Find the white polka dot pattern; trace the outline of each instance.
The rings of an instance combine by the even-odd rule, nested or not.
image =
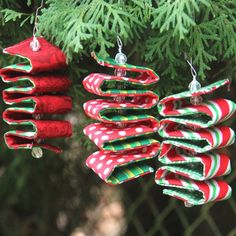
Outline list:
[[[90,168],[94,170],[94,172],[98,174],[102,180],[103,179],[106,182],[108,182],[108,177],[112,175],[113,171],[117,168],[124,166],[127,166],[133,163],[138,163],[148,159],[154,158],[158,153],[159,149],[159,145],[155,145],[153,146],[147,147],[130,151],[126,152],[126,154],[122,153],[115,153],[107,151],[99,151],[89,156],[86,161],[86,165]],[[146,152],[143,152],[143,148],[144,150]],[[138,153],[143,153],[141,154],[136,154]]]
[[[105,97],[109,97],[109,99],[99,99],[88,101],[83,106],[86,114],[91,118],[103,122],[91,124],[84,129],[84,133],[97,145],[100,150],[87,158],[86,165],[90,168],[101,178],[106,182],[112,184],[118,184],[154,171],[151,167],[147,166],[137,165],[148,159],[155,157],[159,150],[159,141],[149,138],[145,139],[144,137],[157,132],[160,123],[153,116],[146,114],[148,109],[156,106],[159,98],[154,92],[145,89],[145,85],[152,84],[158,81],[159,77],[151,70],[147,68],[128,65],[124,66],[111,64],[110,61],[104,61],[93,54],[98,63],[104,66],[119,68],[123,70],[136,72],[140,74],[136,78],[122,77],[115,75],[108,75],[96,73],[90,74],[84,79],[83,84],[87,91],[94,94]],[[113,175],[115,169],[121,170],[121,167],[129,168],[133,163],[137,163],[134,167],[136,171],[127,171],[124,179],[117,179],[118,182],[112,182],[112,178],[118,178]],[[144,89],[137,90],[133,89],[119,89],[116,87],[105,86],[115,82],[124,85],[128,84],[132,86],[137,84],[142,85]]]

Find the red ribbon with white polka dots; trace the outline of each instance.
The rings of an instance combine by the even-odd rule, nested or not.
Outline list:
[[[128,77],[95,73],[91,74],[84,79],[83,84],[86,90],[91,93],[108,98],[109,99],[98,99],[89,101],[84,104],[85,113],[92,118],[100,121],[103,123],[95,123],[88,126],[84,129],[84,133],[97,145],[100,150],[94,153],[87,158],[86,165],[90,168],[102,179],[106,182],[113,185],[122,183],[154,171],[148,160],[157,156],[160,145],[158,141],[153,136],[157,132],[159,125],[159,121],[150,114],[149,110],[156,107],[159,98],[157,94],[147,89],[146,86],[153,84],[159,80],[159,77],[150,69],[143,67],[134,66],[129,64],[120,65],[111,59],[101,59],[95,54],[91,54],[100,65],[138,73],[136,77]]]

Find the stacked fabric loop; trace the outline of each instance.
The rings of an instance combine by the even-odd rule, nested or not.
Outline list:
[[[163,193],[182,200],[187,204],[194,205],[204,204],[211,201],[217,201],[229,198],[231,194],[231,188],[227,183],[221,180],[213,179],[216,177],[222,176],[230,173],[231,169],[230,160],[228,156],[220,152],[212,151],[213,149],[222,148],[233,144],[235,137],[234,131],[230,128],[218,124],[232,117],[236,109],[236,104],[229,100],[222,98],[204,102],[197,105],[192,105],[189,99],[192,97],[203,96],[211,93],[229,83],[229,80],[222,80],[200,89],[196,92],[189,91],[169,96],[161,100],[158,106],[160,114],[165,117],[160,123],[159,133],[164,139],[161,146],[161,151],[158,158],[160,162],[166,165],[160,168],[156,171],[155,179],[156,183],[166,187]]]
[[[61,94],[70,88],[71,82],[67,76],[63,75],[57,70],[65,69],[67,65],[65,56],[60,49],[52,45],[43,38],[38,38],[40,45],[40,50],[36,52],[31,51],[30,45],[32,38],[29,39],[8,48],[4,49],[4,53],[23,58],[23,62],[15,65],[11,65],[1,69],[0,75],[5,82],[13,85],[3,91],[3,99],[5,103],[12,106],[5,110],[3,114],[3,119],[10,125],[16,125],[23,128],[19,130],[13,130],[8,132],[4,135],[7,146],[11,149],[31,149],[34,147],[39,147],[51,150],[57,153],[63,151],[58,147],[47,143],[46,139],[69,137],[72,133],[72,128],[70,122],[61,120],[55,120],[41,119],[42,115],[63,114],[72,110],[72,101],[70,97]]]
[[[159,98],[155,93],[144,88],[148,85],[156,83],[159,79],[158,75],[152,70],[144,67],[127,64],[118,64],[111,58],[104,60],[100,58],[94,53],[91,54],[100,65],[128,72],[134,72],[139,74],[134,78],[124,76],[101,74],[95,73],[88,76],[83,80],[83,84],[86,90],[91,93],[106,97],[110,97],[110,99],[98,99],[89,101],[84,104],[85,113],[92,118],[100,121],[103,123],[95,123],[88,126],[84,129],[84,133],[101,149],[88,157],[85,164],[101,177],[105,182],[115,185],[155,171],[146,160],[156,157],[159,150],[159,142],[153,136],[157,131],[160,123],[153,116],[146,114],[148,110],[156,106]]]

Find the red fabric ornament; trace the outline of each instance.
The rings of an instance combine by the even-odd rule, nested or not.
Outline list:
[[[87,91],[98,95],[111,98],[112,99],[98,99],[89,101],[84,104],[85,113],[92,118],[100,121],[103,123],[95,123],[88,126],[84,129],[84,133],[100,148],[100,151],[96,152],[87,158],[86,165],[90,168],[102,179],[106,182],[113,185],[119,184],[155,171],[147,161],[157,156],[159,150],[160,144],[153,136],[157,131],[159,124],[158,120],[154,117],[148,114],[148,110],[156,106],[159,98],[155,93],[147,89],[146,86],[156,83],[159,79],[155,72],[147,68],[128,64],[119,64],[114,60],[109,58],[104,60],[98,57],[93,53],[92,55],[99,64],[103,66],[111,67],[117,70],[117,75],[98,74],[98,73],[91,74],[84,79],[83,84]],[[123,76],[128,71],[139,73],[135,78]]]
[[[165,117],[160,122],[159,134],[164,138],[161,147],[161,151],[158,158],[164,165],[156,171],[155,179],[156,183],[164,187],[163,193],[174,197],[180,199],[185,202],[186,206],[199,205],[212,201],[218,201],[228,199],[231,195],[231,187],[224,181],[217,179],[216,177],[227,175],[231,172],[230,158],[226,155],[220,152],[214,150],[234,144],[235,135],[233,130],[226,126],[222,126],[221,123],[233,116],[236,110],[236,104],[229,100],[221,98],[203,102],[201,98],[199,104],[192,104],[193,98],[207,95],[228,84],[230,80],[222,80],[201,88],[194,92],[188,91],[166,97],[161,100],[158,106],[160,114]]]
[[[14,65],[9,66],[2,69],[3,73],[12,73],[12,71],[24,72],[26,73],[35,74],[41,72],[47,72],[57,70],[65,69],[67,66],[66,62],[66,58],[63,52],[58,48],[47,41],[42,37],[37,38],[40,44],[40,50],[36,51],[31,51],[33,50],[29,46],[33,39],[33,36],[15,45],[9,47],[3,50],[4,53],[15,56],[19,56],[24,59],[24,62]]]
[[[3,52],[11,55],[15,55],[25,59],[22,63],[8,66],[0,70],[0,75],[3,81],[13,85],[3,91],[3,99],[5,103],[12,106],[6,109],[3,113],[3,118],[8,124],[22,127],[22,130],[13,130],[8,132],[4,135],[7,146],[12,149],[31,149],[35,147],[39,147],[53,151],[59,154],[62,150],[58,147],[47,143],[48,139],[70,137],[72,134],[72,128],[70,122],[59,120],[42,119],[42,115],[63,114],[69,112],[72,108],[72,99],[68,96],[60,95],[69,89],[71,82],[66,75],[63,75],[59,70],[66,68],[66,58],[61,50],[40,37],[38,40],[41,48],[37,51],[32,51],[30,44],[33,38],[30,38],[20,43],[3,50]],[[25,126],[30,126],[30,129],[25,129]]]

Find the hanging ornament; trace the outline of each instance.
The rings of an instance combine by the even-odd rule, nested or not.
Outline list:
[[[72,101],[70,97],[60,94],[70,88],[72,82],[60,70],[67,68],[66,58],[61,50],[48,42],[44,38],[35,36],[35,28],[33,37],[3,50],[4,53],[22,58],[22,62],[17,64],[8,66],[0,70],[0,75],[5,83],[13,85],[3,91],[3,99],[5,103],[12,106],[3,111],[3,119],[10,125],[16,125],[23,129],[9,131],[4,135],[7,146],[12,149],[32,149],[32,157],[39,158],[43,156],[42,148],[51,150],[57,153],[63,151],[59,148],[48,143],[47,140],[61,137],[62,138],[71,136],[72,130],[70,122],[59,120],[48,120],[44,115],[63,114],[69,112],[72,108]],[[37,21],[34,26],[37,27]]]
[[[160,78],[150,69],[144,67],[131,65],[126,63],[127,58],[122,52],[121,48],[122,44],[120,42],[119,50],[115,60],[108,58],[104,60],[100,58],[93,52],[92,57],[102,66],[110,67],[115,69],[115,75],[111,75],[96,73],[91,74],[84,79],[83,84],[86,90],[91,93],[111,99],[98,99],[89,101],[84,104],[84,108],[85,112],[88,116],[101,122],[92,124],[88,126],[84,129],[84,133],[101,149],[88,157],[85,164],[94,171],[102,179],[106,182],[113,185],[119,184],[137,177],[153,172],[153,169],[147,160],[156,157],[159,150],[159,142],[152,137],[157,131],[159,124],[158,120],[152,116],[148,114],[148,110],[156,106],[158,101],[158,96],[153,92],[144,87],[155,84]],[[139,75],[134,78],[125,76],[127,72],[135,72]]]
[[[162,143],[161,147],[161,151],[158,158],[161,163],[166,165],[157,170],[155,178],[156,183],[166,187],[162,193],[175,197],[184,201],[186,207],[203,204],[212,201],[224,200],[230,197],[231,193],[231,188],[225,181],[216,179],[216,177],[222,176],[230,173],[231,169],[230,160],[227,155],[212,150],[222,148],[233,144],[235,137],[233,129],[218,124],[232,117],[236,109],[236,105],[231,101],[226,99],[220,98],[203,102],[203,97],[228,84],[229,80],[225,79],[214,83],[205,87],[198,87],[195,89],[166,97],[159,102],[158,108],[161,115],[165,117],[160,123],[159,134],[165,139]],[[194,99],[196,97],[201,99]]]

